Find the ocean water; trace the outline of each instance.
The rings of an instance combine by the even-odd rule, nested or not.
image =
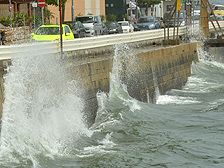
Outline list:
[[[118,75],[120,68],[120,54],[124,60],[128,54],[123,46],[121,55],[120,49],[115,50],[113,70],[111,74],[110,93],[97,93],[99,107],[95,123],[91,128],[87,128],[82,119],[83,100],[79,95],[79,86],[67,76],[66,70],[61,66],[60,60],[51,55],[47,56],[37,55],[17,56],[13,57],[13,65],[8,68],[8,72],[5,78],[5,99],[0,142],[0,168],[9,168],[13,167],[24,168],[96,168],[146,168],[150,167],[163,168],[177,168],[181,167],[188,168],[219,168],[224,167],[224,77],[224,64],[206,58],[210,55],[200,50],[199,51],[200,62],[192,65],[192,73],[182,90],[172,90],[163,95],[158,95],[156,103],[144,103],[131,98],[128,94],[125,86],[121,83]]]

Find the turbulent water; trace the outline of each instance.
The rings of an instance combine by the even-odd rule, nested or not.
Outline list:
[[[182,90],[172,90],[165,95],[158,95],[156,104],[139,102],[128,95],[125,86],[121,84],[118,73],[120,69],[119,60],[121,54],[123,59],[127,58],[129,53],[122,49],[122,55],[119,50],[115,51],[113,71],[111,74],[110,93],[97,93],[99,107],[95,124],[89,130],[83,122],[82,117],[83,101],[78,92],[79,88],[75,82],[71,81],[61,63],[60,59],[52,55],[45,56],[32,54],[12,57],[12,66],[8,68],[8,72],[5,78],[5,95],[0,142],[0,168],[18,167],[25,168],[33,167],[54,168],[76,168],[80,167],[87,168],[100,167],[104,168],[109,167],[113,168],[118,167],[156,167],[160,168],[165,167],[173,168],[186,167],[213,167],[224,167],[224,149],[223,145],[224,135],[224,64],[203,59],[206,53],[199,51],[200,62],[192,65],[192,75]]]

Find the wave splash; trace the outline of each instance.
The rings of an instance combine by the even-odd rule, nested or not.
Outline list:
[[[29,52],[28,51],[26,55],[17,55],[12,58],[12,65],[8,68],[8,72],[5,77],[5,81],[4,85],[5,91],[5,99],[3,108],[2,124],[0,142],[0,165],[8,166],[17,165],[31,165],[38,168],[40,159],[42,156],[52,158],[56,155],[59,155],[69,153],[71,149],[68,147],[78,139],[80,135],[86,135],[91,136],[92,133],[87,128],[83,121],[82,111],[83,109],[83,101],[78,95],[78,87],[74,81],[70,79],[62,60],[58,55],[48,55],[39,53],[37,54]]]

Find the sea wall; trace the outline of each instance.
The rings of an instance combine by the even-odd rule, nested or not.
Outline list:
[[[156,89],[159,89],[160,94],[163,94],[172,89],[180,89],[186,83],[188,78],[191,74],[191,68],[192,62],[198,62],[197,48],[202,44],[199,42],[195,42],[193,43],[189,43],[176,46],[171,46],[137,54],[131,59],[124,58],[117,60],[121,65],[121,69],[119,72],[119,76],[122,83],[126,84],[129,95],[134,98],[140,101],[154,103],[156,100]],[[69,68],[70,74],[74,76],[82,88],[82,96],[85,100],[86,106],[85,112],[86,119],[89,124],[93,124],[98,106],[97,105],[97,101],[96,94],[100,91],[104,92],[109,93],[110,87],[110,75],[115,61],[113,57],[109,57],[107,58],[101,59],[86,63],[83,63],[79,65],[75,65],[75,61],[70,60],[69,64],[74,65]]]
[[[120,82],[126,84],[129,95],[140,101],[154,103],[156,100],[156,94],[158,90],[161,95],[174,88],[179,89],[186,83],[188,78],[191,74],[191,68],[192,62],[198,62],[197,48],[202,44],[199,42],[194,42],[192,43],[188,43],[175,46],[163,47],[145,52],[141,52],[130,57],[133,58],[125,57],[115,61],[119,62],[119,74]],[[98,107],[97,100],[97,93],[102,92],[109,93],[110,87],[110,75],[112,72],[115,60],[113,54],[110,56],[93,56],[92,58],[88,56],[89,59],[83,60],[79,59],[75,56],[64,58],[65,66],[71,78],[76,81],[80,91],[79,95],[84,99],[85,106],[84,113],[85,119],[89,126],[90,126],[94,123]],[[0,106],[1,110],[4,99],[4,92],[3,85],[4,81],[3,77],[5,64],[4,66],[2,61],[0,82],[1,86]],[[0,118],[2,114],[2,109],[0,112]]]

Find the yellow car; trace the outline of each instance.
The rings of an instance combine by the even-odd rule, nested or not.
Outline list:
[[[220,16],[224,17],[224,5],[214,5],[212,6],[214,14],[217,15],[222,15]]]
[[[31,38],[30,42],[36,42],[51,41],[60,40],[60,25],[42,25],[37,29],[35,33],[31,33]],[[65,24],[62,24],[62,39],[65,40],[70,39],[74,39],[74,36],[69,26]]]

